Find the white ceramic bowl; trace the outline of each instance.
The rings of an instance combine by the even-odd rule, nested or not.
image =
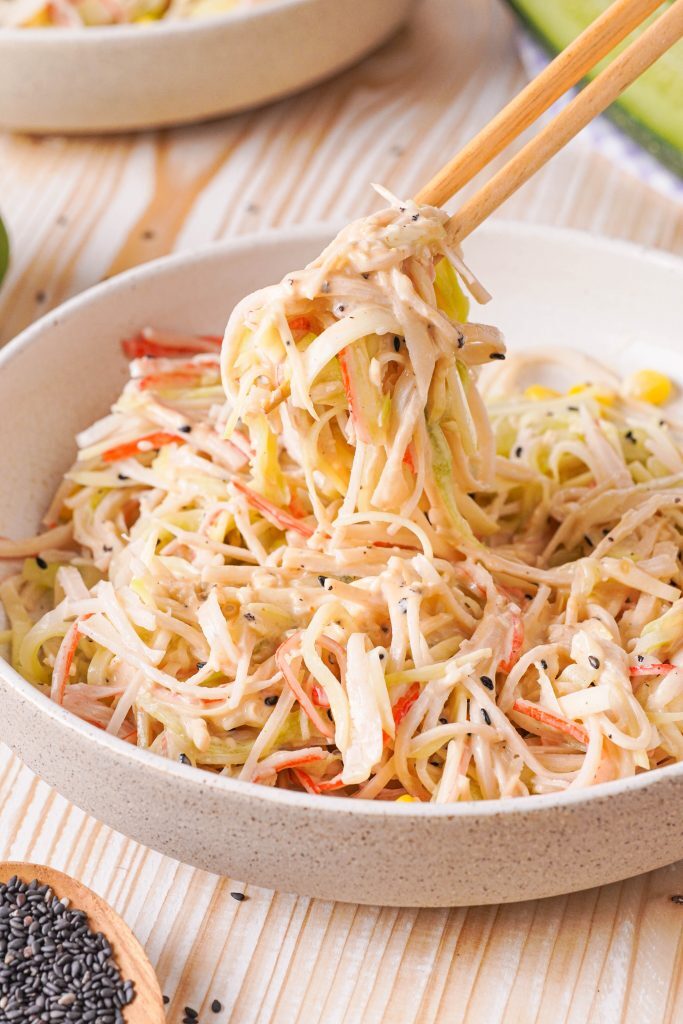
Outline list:
[[[206,19],[82,29],[0,29],[0,129],[35,132],[117,131],[200,120],[245,109],[283,96],[321,80],[360,59],[387,38],[405,19],[417,0],[274,0],[266,4]]]
[[[68,714],[0,662],[0,735],[38,774],[87,811],[142,843],[203,868],[267,886],[326,898],[373,903],[434,906],[498,902],[547,896],[609,882],[663,865],[683,856],[683,764],[576,793],[454,806],[386,804],[284,792],[209,775],[131,747]],[[255,287],[274,280],[316,255],[329,237],[329,227],[243,240],[149,264],[90,290],[39,321],[0,353],[0,404],[3,442],[0,446],[0,533],[21,536],[35,530],[55,485],[73,457],[73,434],[105,411],[126,377],[118,339],[142,325],[220,332],[234,301]],[[484,229],[466,246],[470,264],[479,271],[496,297],[485,315],[505,328],[510,344],[567,345],[592,351],[624,367],[655,363],[680,374],[683,262],[628,246],[555,230],[500,223]]]

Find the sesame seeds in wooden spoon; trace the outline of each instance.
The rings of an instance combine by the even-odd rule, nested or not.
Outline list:
[[[164,1024],[165,1018],[161,991],[153,969],[140,944],[126,924],[103,899],[76,880],[49,867],[26,863],[0,862],[0,949],[4,948],[0,962],[0,1003],[7,1019],[27,1024],[46,1019],[44,1013],[49,1009],[49,1020],[68,1022],[89,1019],[93,1010],[97,1010],[95,1019],[115,1024],[123,1020],[127,1024]]]

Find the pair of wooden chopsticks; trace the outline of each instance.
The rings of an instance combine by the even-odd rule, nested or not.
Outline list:
[[[662,0],[616,0],[613,4],[528,85],[416,195],[416,202],[439,206],[454,195],[510,143],[544,113],[553,103],[575,85],[639,25],[662,5]],[[449,221],[449,233],[454,242],[465,238],[593,119],[604,110],[651,65],[683,36],[683,0],[676,1],[587,86],[500,170],[467,201]]]
[[[533,123],[559,98],[575,85],[637,27],[662,5],[663,0],[615,0],[611,6],[530,83],[415,196],[418,203],[440,206],[455,194],[511,142]],[[637,40],[629,46],[530,141],[486,184],[465,203],[449,221],[449,236],[456,242],[466,237],[595,117],[604,110],[655,61],[683,36],[683,0],[675,1]],[[264,411],[270,412],[290,396],[290,382],[285,382],[268,400]]]

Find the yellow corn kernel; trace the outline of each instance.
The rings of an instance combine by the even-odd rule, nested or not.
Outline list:
[[[405,794],[397,798],[395,802],[409,803],[410,802],[418,802],[415,797],[408,794]]]
[[[656,405],[662,405],[671,397],[673,390],[673,384],[669,377],[658,371],[647,369],[634,372],[626,381],[624,387],[625,392],[628,396],[637,400]]]
[[[46,27],[52,25],[48,4],[41,8],[30,18],[23,23],[23,27]]]
[[[536,401],[544,401],[554,399],[560,397],[560,393],[556,390],[542,385],[531,385],[524,391],[524,397],[529,400]]]
[[[615,392],[590,383],[577,384],[567,390],[567,396],[583,394],[587,397],[590,397],[602,404],[610,406],[614,404],[616,397]]]

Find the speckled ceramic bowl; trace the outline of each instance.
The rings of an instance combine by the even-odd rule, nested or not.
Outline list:
[[[117,131],[206,119],[255,106],[306,87],[353,63],[384,41],[405,19],[418,0],[275,0],[214,17],[186,21],[164,21],[147,26],[125,25],[83,29],[0,29],[0,128],[32,132],[70,132]]]
[[[34,770],[79,806],[135,839],[199,867],[271,887],[328,898],[369,903],[435,906],[511,901],[546,896],[610,882],[683,857],[683,764],[583,792],[449,807],[378,803],[283,792],[212,776],[127,746],[57,707],[0,662],[0,735]],[[98,286],[42,319],[0,353],[0,481],[0,533],[18,536],[34,531],[58,479],[73,457],[75,432],[105,411],[126,377],[118,340],[143,324],[200,331],[220,331],[235,299],[311,259],[329,238],[329,229],[307,229],[237,242],[156,262]],[[469,261],[496,296],[485,315],[504,327],[511,345],[566,345],[592,351],[626,369],[645,364],[663,366],[682,380],[683,262],[637,248],[550,229],[498,223],[481,231],[467,246]]]

